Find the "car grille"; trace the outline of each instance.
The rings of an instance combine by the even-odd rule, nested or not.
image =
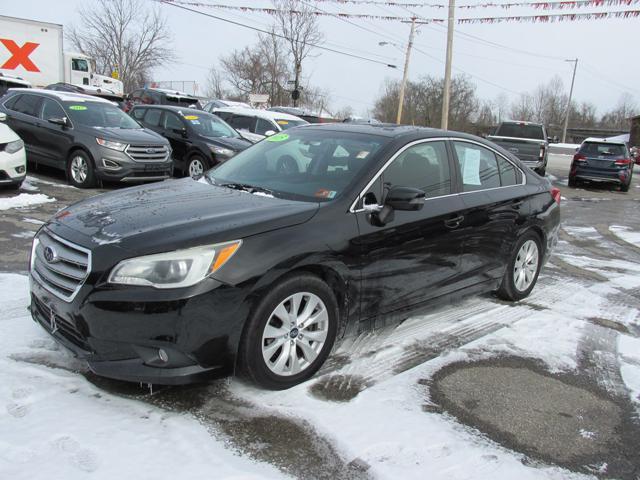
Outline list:
[[[84,282],[90,270],[91,256],[90,252],[85,249],[43,230],[36,238],[33,253],[31,272],[35,279],[46,289],[61,299],[68,302],[72,301]],[[53,253],[53,258],[47,261],[46,250]]]
[[[86,336],[82,333],[70,322],[60,315],[53,313],[52,310],[33,294],[32,297],[32,312],[39,323],[53,334],[58,334],[78,347],[86,351],[90,351],[90,348],[86,340]]]
[[[134,161],[149,162],[165,161],[169,153],[168,147],[164,145],[129,145],[126,150],[126,152]]]

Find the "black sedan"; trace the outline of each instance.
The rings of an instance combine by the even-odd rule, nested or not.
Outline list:
[[[471,135],[403,126],[330,124],[300,127],[272,136],[206,173],[198,182],[190,178],[122,190],[87,199],[60,212],[40,229],[33,242],[30,270],[33,318],[60,342],[85,360],[98,375],[131,381],[164,384],[185,383],[239,371],[263,387],[278,389],[290,387],[312,376],[327,358],[335,341],[348,332],[417,313],[442,300],[480,292],[494,292],[503,299],[517,301],[529,295],[558,238],[560,192],[499,147]]]
[[[158,105],[134,106],[129,113],[134,118],[145,127],[154,131],[165,137],[171,144],[173,160],[177,170],[196,179],[202,176],[205,171],[214,166],[227,160],[239,152],[249,147],[253,144],[239,135],[231,126],[215,115],[199,110],[173,106]]]

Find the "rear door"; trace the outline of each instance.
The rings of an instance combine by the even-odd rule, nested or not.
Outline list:
[[[182,119],[175,113],[165,110],[161,122],[162,131],[160,133],[168,139],[173,150],[173,158],[180,162],[186,161],[187,154],[190,147],[190,143],[188,137],[188,131],[186,126]]]
[[[43,153],[39,139],[40,126],[42,122],[39,117],[43,97],[32,94],[20,94],[15,100],[8,103],[11,114],[8,119],[8,124],[21,138],[24,142],[28,160],[39,162],[43,160]]]
[[[464,234],[462,269],[464,273],[464,287],[501,278],[512,251],[516,236],[518,223],[527,217],[528,204],[522,184],[524,177],[520,169],[506,158],[485,146],[475,142],[466,140],[451,140],[459,182],[459,186],[464,207],[460,229]]]
[[[414,187],[424,190],[426,195],[424,209],[417,211],[395,211],[393,220],[381,227],[375,224],[360,202],[356,204],[354,212],[358,221],[360,236],[358,240],[362,253],[362,287],[361,314],[363,320],[395,312],[400,313],[415,305],[456,290],[461,280],[461,257],[463,249],[463,237],[459,228],[459,218],[464,207],[462,200],[455,190],[455,173],[446,141],[437,139],[417,141],[399,150],[393,158],[365,191],[363,197],[366,203],[382,203],[386,188],[394,186]]]

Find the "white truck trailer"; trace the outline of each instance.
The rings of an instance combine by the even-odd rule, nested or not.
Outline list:
[[[20,78],[30,82],[33,87],[43,87],[56,83],[64,83],[108,89],[119,95],[123,95],[123,85],[120,80],[96,73],[95,60],[81,53],[63,52],[63,29],[62,25],[0,15],[0,73]]]

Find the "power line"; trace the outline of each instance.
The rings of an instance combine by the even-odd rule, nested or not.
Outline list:
[[[271,35],[291,41],[292,39],[281,34],[255,27],[239,22],[203,12],[183,5],[179,5],[170,0],[151,0],[161,4],[170,6],[201,15],[238,26]],[[366,57],[330,48],[317,44],[308,43],[313,47],[319,49],[373,63],[385,66],[391,68],[397,68],[396,65],[391,64]]]

